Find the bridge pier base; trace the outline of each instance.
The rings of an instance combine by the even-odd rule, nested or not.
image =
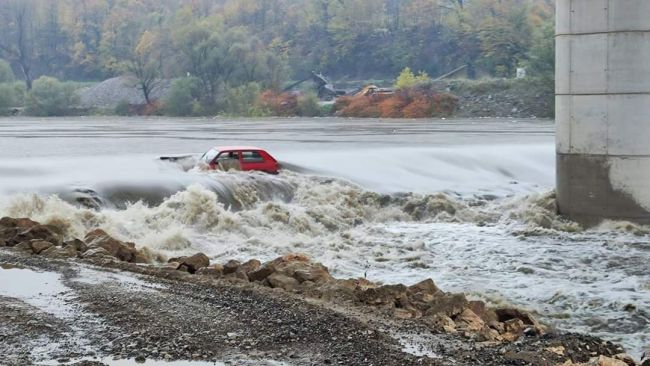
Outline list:
[[[626,220],[650,224],[650,0],[557,0],[556,60],[557,192],[558,208],[561,213],[576,221],[589,225],[596,224],[603,219]]]

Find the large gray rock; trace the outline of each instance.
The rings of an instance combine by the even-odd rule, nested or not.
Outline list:
[[[298,280],[280,273],[274,273],[267,278],[267,279],[270,284],[272,288],[280,288],[289,291],[296,289],[299,285]]]
[[[114,108],[121,103],[126,103],[130,105],[142,105],[146,104],[143,94],[138,88],[137,83],[135,79],[127,76],[121,76],[106,80],[91,87],[78,90],[82,108]],[[157,100],[163,97],[168,93],[170,85],[170,80],[161,80],[153,90],[150,96],[151,100]]]
[[[39,254],[48,249],[55,246],[54,245],[54,244],[40,239],[30,240],[30,245],[34,254]]]
[[[88,233],[85,238],[85,242],[88,243],[88,248],[92,249],[95,248],[103,248],[112,256],[122,261],[131,262],[136,262],[138,255],[137,251],[135,248],[135,244],[123,242],[112,237],[99,228]]]
[[[187,272],[192,273],[192,274],[203,268],[210,266],[210,260],[205,254],[201,253],[196,254],[188,257],[182,257],[177,260],[179,264],[179,269],[186,266]]]

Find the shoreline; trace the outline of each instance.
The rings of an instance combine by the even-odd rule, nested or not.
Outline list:
[[[148,260],[146,254],[97,230],[80,240],[66,237],[61,229],[27,220],[3,218],[0,222],[0,247],[0,263],[7,273],[10,267],[53,273],[71,294],[63,300],[81,311],[82,319],[101,319],[98,323],[80,321],[80,334],[98,335],[88,345],[89,351],[72,354],[63,352],[57,359],[73,360],[82,357],[117,357],[122,359],[205,360],[222,362],[232,356],[284,362],[291,364],[425,364],[436,365],[459,364],[503,365],[508,363],[538,365],[589,365],[600,357],[626,358],[629,366],[636,363],[617,346],[590,336],[549,332],[529,315],[516,309],[491,309],[478,302],[468,302],[462,294],[449,294],[439,290],[430,279],[409,287],[397,285],[381,286],[362,279],[333,279],[325,267],[300,255],[285,256],[264,264],[259,261],[216,263],[199,254],[156,264],[137,264]],[[16,328],[17,335],[48,336],[43,326],[63,320],[62,328],[76,326],[75,316],[42,320],[43,312],[1,297],[5,308],[30,310],[9,318],[3,318],[3,328]],[[11,337],[1,353],[21,357],[25,350],[20,337]],[[164,356],[159,348],[158,341],[168,345]],[[276,324],[269,318],[273,313],[282,318]],[[288,336],[284,320],[292,324]],[[200,348],[185,353],[184,346]],[[239,322],[233,329],[221,325]],[[102,276],[110,278],[106,282],[95,279]],[[238,331],[246,334],[240,343]],[[99,347],[107,342],[113,342],[111,347]]]

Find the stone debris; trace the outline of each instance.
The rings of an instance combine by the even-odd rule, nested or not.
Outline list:
[[[547,328],[536,320],[530,313],[512,307],[492,307],[481,301],[469,301],[464,294],[448,293],[438,288],[431,278],[410,286],[400,284],[382,285],[363,279],[335,279],[323,264],[315,262],[304,254],[288,254],[264,263],[254,258],[245,262],[230,260],[224,263],[211,263],[209,258],[202,252],[189,256],[172,258],[163,263],[154,263],[140,268],[147,268],[148,273],[170,279],[191,282],[195,279],[199,281],[232,281],[277,291],[290,293],[339,305],[346,305],[372,311],[399,321],[414,322],[434,333],[449,334],[465,338],[477,344],[517,344],[523,339],[534,337],[541,340],[547,333]],[[52,225],[43,225],[28,219],[5,218],[0,219],[0,244],[37,255],[56,258],[78,258],[105,265],[112,263],[147,263],[147,253],[137,249],[134,243],[122,242],[99,228],[89,232],[83,240],[67,237],[64,230]],[[542,353],[551,359],[563,360],[551,365],[610,366],[635,366],[639,364],[619,347],[594,339],[591,343],[573,345],[566,343],[540,349],[534,352],[504,349],[503,358],[514,364],[525,364]],[[575,357],[584,349],[589,350],[589,358]],[[648,366],[650,362],[644,355],[642,366]]]

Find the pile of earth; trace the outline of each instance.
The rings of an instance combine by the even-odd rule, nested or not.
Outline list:
[[[106,80],[91,87],[83,88],[78,91],[81,101],[81,108],[113,109],[120,104],[135,105],[145,105],[146,103],[143,93],[138,86],[138,81],[131,77],[125,76],[121,76]],[[166,96],[170,88],[171,80],[160,80],[153,89],[150,95],[151,100],[157,100]]]
[[[443,83],[446,90],[459,98],[458,107],[453,117],[471,118],[476,117],[529,118],[533,117],[542,118],[553,118],[555,113],[554,106],[554,82],[549,80],[530,78],[524,79],[452,80]]]
[[[482,346],[473,352],[500,352],[502,357],[509,360],[508,364],[615,366],[634,366],[639,365],[633,358],[623,353],[623,348],[596,338],[557,334],[538,322],[532,315],[519,309],[507,307],[491,307],[481,301],[470,301],[462,294],[447,293],[439,289],[430,278],[411,286],[377,284],[364,279],[337,279],[331,276],[327,268],[300,254],[289,254],[265,263],[252,259],[244,263],[234,260],[223,263],[213,263],[203,253],[168,259],[157,256],[145,249],[137,249],[134,243],[121,242],[99,228],[89,232],[83,240],[67,237],[65,227],[54,225],[44,225],[26,218],[5,218],[0,219],[0,247],[9,247],[16,251],[56,259],[76,258],[104,267],[115,268],[168,280],[209,287],[215,285],[250,286],[261,289],[265,288],[321,302],[330,306],[341,306],[368,312],[392,321],[414,324],[435,334],[448,334]],[[522,344],[532,344],[532,339],[541,342],[535,351],[523,350]],[[641,366],[650,366],[649,360],[642,360]]]

